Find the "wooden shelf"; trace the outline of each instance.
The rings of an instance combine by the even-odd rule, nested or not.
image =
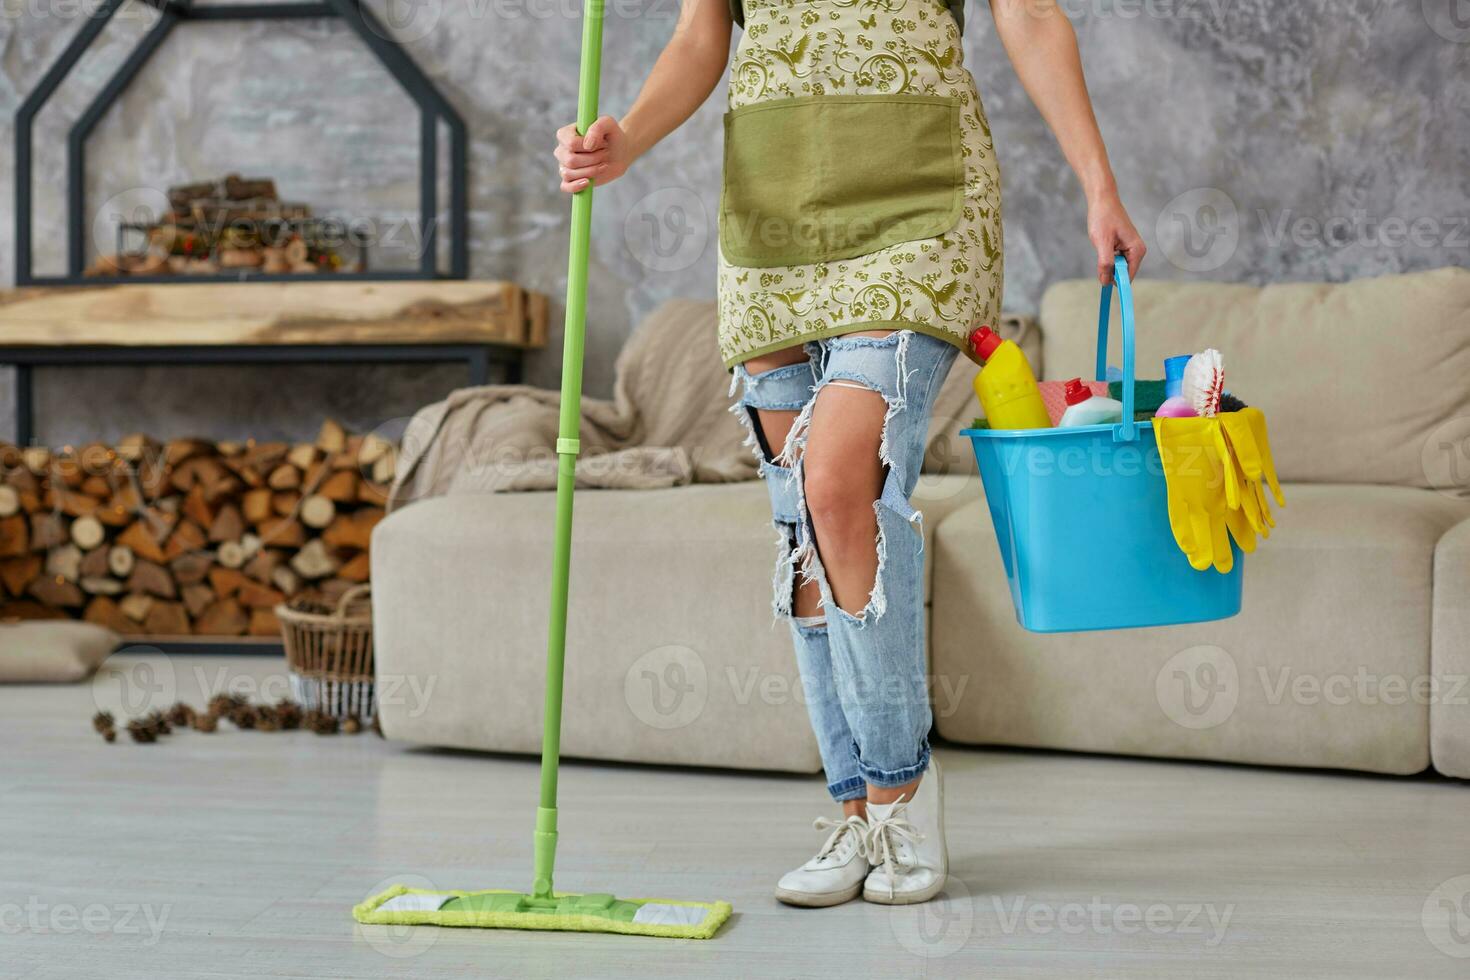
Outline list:
[[[16,443],[29,447],[34,437],[32,368],[41,366],[143,364],[358,363],[460,362],[466,365],[468,385],[486,385],[491,361],[506,365],[506,380],[518,383],[523,352],[547,345],[548,298],[509,282],[457,280],[313,281],[204,283],[184,280],[160,284],[131,283],[111,286],[27,287],[0,293],[0,364],[15,365]]]
[[[0,346],[77,347],[85,346],[168,347],[317,345],[321,346],[384,345],[484,344],[526,348],[545,347],[547,331],[547,298],[508,282],[459,280],[389,281],[313,281],[139,284],[74,287],[31,287],[0,293]]]

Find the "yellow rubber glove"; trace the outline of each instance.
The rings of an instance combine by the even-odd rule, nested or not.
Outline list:
[[[1231,457],[1231,465],[1239,490],[1238,496],[1229,503],[1236,517],[1232,518],[1231,529],[1243,550],[1250,551],[1254,547],[1254,535],[1269,536],[1270,514],[1261,489],[1262,462],[1249,422],[1238,413],[1221,413],[1219,417]],[[1236,533],[1236,526],[1242,519],[1247,522],[1251,531],[1251,547],[1247,547],[1241,533]]]
[[[1231,536],[1246,554],[1255,551],[1257,532],[1267,535],[1269,531],[1258,526],[1260,517],[1256,491],[1242,469],[1242,462],[1228,436],[1227,415],[1221,414],[1219,418],[1217,449],[1221,455],[1226,503],[1225,522]],[[1254,460],[1254,443],[1250,442],[1248,452]]]
[[[1247,407],[1234,414],[1241,416],[1249,423],[1260,458],[1262,472],[1270,488],[1272,494],[1278,506],[1285,507],[1286,503],[1276,474],[1268,436],[1266,418],[1259,408]]]
[[[1264,477],[1278,503],[1284,507],[1284,499],[1277,481],[1267,442],[1263,448],[1259,440],[1266,438],[1264,415],[1257,409],[1247,409],[1238,412],[1222,413],[1219,417],[1225,432],[1231,455],[1239,468],[1239,474],[1245,479],[1240,501],[1250,501],[1253,505],[1245,511],[1255,532],[1267,535],[1274,522],[1262,483]],[[1232,502],[1232,506],[1244,506],[1239,502]]]
[[[1228,510],[1240,510],[1242,494],[1247,488],[1240,467],[1231,448],[1222,419],[1217,416],[1216,421],[1220,423],[1214,427],[1214,437],[1216,441],[1216,448],[1221,460],[1226,505]]]
[[[1197,571],[1212,567],[1223,574],[1233,569],[1233,555],[1227,530],[1226,465],[1231,462],[1218,417],[1204,418],[1157,418],[1153,420],[1166,481],[1170,525],[1177,543]]]
[[[1228,508],[1226,514],[1226,524],[1232,536],[1243,552],[1252,554],[1256,547],[1257,535],[1269,537],[1269,527],[1263,524],[1260,509],[1261,505],[1253,486],[1240,470],[1240,464],[1233,454],[1228,466],[1235,471],[1236,478],[1241,488],[1238,507]]]

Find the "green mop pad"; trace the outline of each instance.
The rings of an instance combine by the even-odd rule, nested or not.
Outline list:
[[[558,458],[557,503],[545,680],[540,800],[535,820],[533,886],[530,894],[501,890],[437,891],[395,886],[353,908],[354,919],[363,924],[562,930],[698,939],[710,939],[733,912],[729,904],[652,899],[619,900],[608,894],[568,894],[553,890],[553,871],[557,838],[557,790],[567,622],[575,466],[579,448],[580,407],[591,224],[591,185],[573,196],[559,430],[556,448]],[[577,128],[583,134],[597,117],[603,0],[585,0]]]
[[[558,893],[551,900],[539,901],[522,893],[494,890],[473,892],[421,890],[398,885],[354,907],[354,919],[363,924],[529,929],[600,932],[668,938],[711,939],[733,910],[727,902],[706,903],[663,899],[618,899],[606,894],[573,895]]]

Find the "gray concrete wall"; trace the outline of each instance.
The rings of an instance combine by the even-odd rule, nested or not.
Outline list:
[[[1089,78],[1125,199],[1152,248],[1149,276],[1238,280],[1332,279],[1470,262],[1470,6],[1459,0],[1062,0],[1078,29]],[[184,25],[93,137],[88,187],[104,243],[113,214],[129,209],[155,185],[227,172],[275,175],[286,195],[341,214],[378,218],[398,237],[416,209],[416,121],[409,104],[363,47],[341,25],[305,23]],[[554,188],[552,130],[574,114],[579,25],[573,0],[370,0],[470,123],[473,276],[510,278],[558,297],[564,288],[567,203]],[[362,427],[407,414],[459,382],[458,370],[408,366],[376,368],[187,368],[46,370],[38,376],[40,436],[51,443],[110,437],[141,428],[159,435],[298,436],[311,432],[325,413]],[[637,320],[669,296],[712,296],[722,93],[597,201],[587,388],[607,392],[617,351]],[[972,10],[965,53],[989,109],[1004,172],[1009,306],[1032,311],[1049,282],[1090,272],[1083,201],[1054,143],[1015,79],[982,5]],[[13,110],[80,26],[77,0],[4,0],[0,40],[0,284],[12,277]],[[37,269],[59,271],[65,258],[61,219],[65,130],[155,16],[133,3],[47,109],[38,128]],[[626,108],[673,25],[675,0],[619,0],[609,5],[603,105],[614,114]],[[532,359],[530,380],[555,385],[560,347]],[[9,428],[10,381],[0,375],[0,432]],[[384,260],[405,261],[406,250],[386,248]]]

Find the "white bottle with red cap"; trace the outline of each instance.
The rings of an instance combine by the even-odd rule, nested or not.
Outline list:
[[[1067,407],[1057,424],[1059,428],[1121,423],[1123,406],[1120,401],[1095,395],[1080,378],[1067,380],[1064,393]]]

